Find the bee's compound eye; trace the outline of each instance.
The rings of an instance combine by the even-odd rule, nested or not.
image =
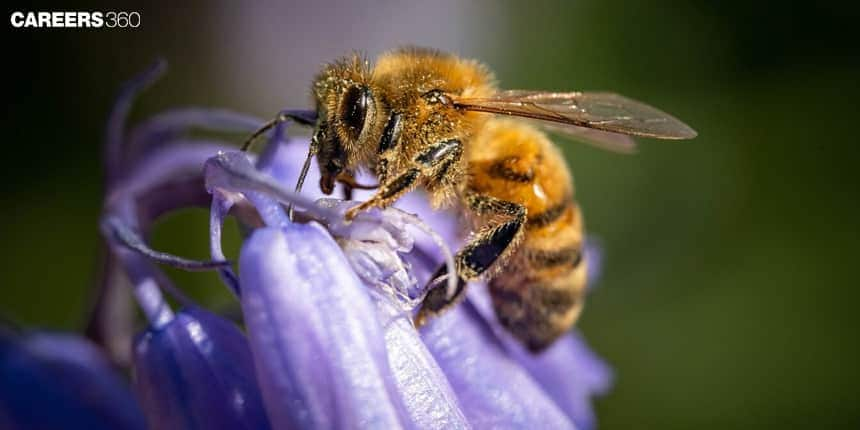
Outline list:
[[[348,89],[344,95],[341,108],[342,122],[348,129],[350,135],[357,139],[363,129],[367,113],[368,107],[371,102],[371,95],[370,90],[366,87],[353,86]]]

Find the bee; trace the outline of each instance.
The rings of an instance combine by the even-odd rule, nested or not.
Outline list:
[[[678,119],[645,104],[612,93],[590,92],[556,92],[498,89],[490,71],[482,63],[429,49],[409,47],[382,54],[373,66],[356,54],[325,65],[311,86],[316,111],[285,111],[253,135],[245,145],[278,123],[291,120],[314,127],[309,153],[296,188],[299,192],[311,160],[315,156],[321,173],[320,189],[329,195],[338,181],[347,188],[375,188],[373,196],[347,211],[348,220],[365,210],[390,206],[406,193],[419,187],[425,190],[434,208],[459,207],[472,234],[455,257],[457,274],[449,274],[443,264],[430,279],[429,291],[414,317],[417,326],[461,300],[467,281],[487,279],[494,309],[501,324],[530,350],[537,352],[547,347],[574,324],[583,307],[586,276],[583,249],[583,216],[575,200],[572,177],[559,150],[539,126],[541,122],[552,131],[615,151],[632,148],[632,136],[666,139],[691,139],[697,133]],[[379,185],[368,186],[357,183],[354,176],[363,168],[375,174]],[[449,276],[458,276],[456,292],[442,287]]]

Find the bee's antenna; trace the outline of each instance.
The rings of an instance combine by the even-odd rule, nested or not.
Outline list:
[[[265,133],[271,129],[276,125],[281,122],[286,121],[286,118],[279,115],[279,116],[272,120],[266,123],[262,126],[250,136],[248,138],[241,147],[241,151],[246,152],[258,137]]]
[[[319,145],[316,133],[312,138],[310,144],[307,156],[305,160],[296,184],[295,191],[297,193],[301,192],[302,187],[308,172],[312,158],[318,153]],[[293,206],[291,203],[288,207],[288,215],[291,222],[293,219]]]
[[[246,152],[257,138],[270,130],[278,124],[292,120],[299,124],[309,126],[313,126],[317,119],[317,114],[315,111],[305,110],[289,110],[281,112],[273,119],[263,125],[246,140],[241,147],[241,151]]]
[[[318,117],[317,111],[305,110],[288,110],[280,112],[275,118],[264,124],[247,139],[241,147],[241,151],[246,152],[258,137],[264,134],[279,124],[292,120],[299,124],[307,126],[314,126]],[[295,191],[300,192],[304,181],[309,169],[312,157],[316,155],[318,151],[318,143],[315,135],[311,140],[309,151],[299,176]],[[293,221],[293,207],[291,203],[288,207],[289,220]]]

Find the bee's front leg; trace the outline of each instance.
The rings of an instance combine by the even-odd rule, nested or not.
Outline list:
[[[458,161],[462,153],[462,146],[459,139],[448,139],[433,144],[428,147],[412,160],[412,166],[380,185],[376,193],[368,200],[348,210],[345,218],[352,221],[359,212],[375,207],[385,208],[391,204],[404,194],[414,189],[421,178],[434,178],[439,175],[439,171]]]
[[[380,188],[378,184],[368,185],[370,184],[362,184],[357,181],[351,173],[343,172],[336,177],[336,181],[343,185],[343,196],[344,200],[352,200],[352,194],[354,189],[367,190]]]
[[[368,200],[348,210],[345,215],[346,219],[350,221],[360,212],[375,207],[385,208],[395,201],[402,195],[414,188],[421,173],[419,169],[415,168],[410,168],[389,181],[380,185],[376,193]]]

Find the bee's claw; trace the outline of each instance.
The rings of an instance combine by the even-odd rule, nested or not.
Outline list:
[[[464,296],[465,288],[467,284],[465,280],[455,274],[457,277],[457,285],[456,289],[450,297],[446,285],[449,274],[446,265],[442,265],[429,279],[425,286],[428,292],[421,304],[419,309],[413,320],[413,324],[417,327],[421,327],[430,318],[443,312],[460,301]]]
[[[364,209],[363,206],[365,205],[361,204],[347,210],[345,214],[345,220],[348,221],[352,221],[357,216],[360,211]]]

